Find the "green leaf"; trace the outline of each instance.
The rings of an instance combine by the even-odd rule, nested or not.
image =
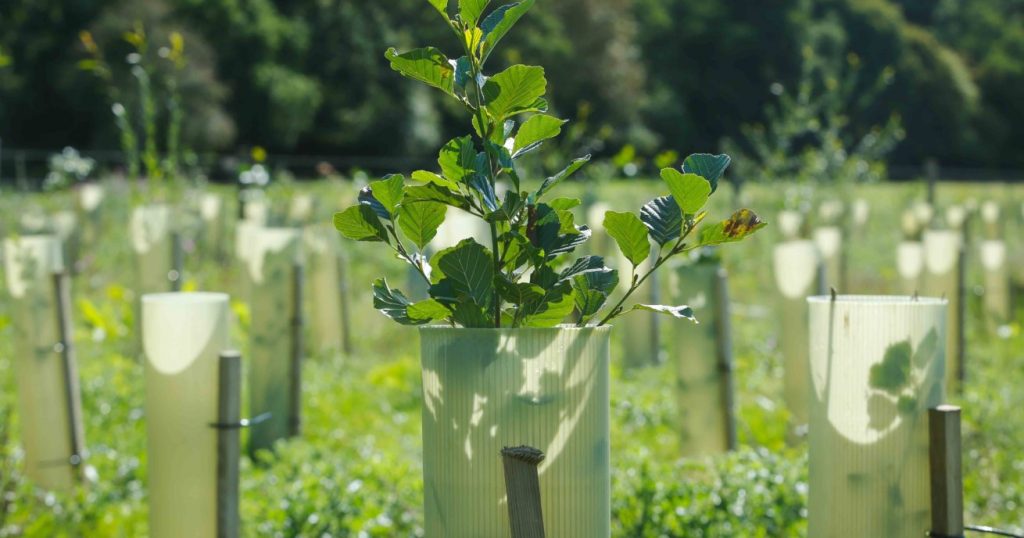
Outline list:
[[[731,158],[727,155],[695,154],[690,156],[685,160],[682,168],[685,173],[691,173],[696,174],[706,179],[711,186],[711,193],[716,192],[719,179],[731,163]]]
[[[450,180],[458,182],[465,182],[471,174],[476,173],[476,158],[477,154],[471,135],[451,140],[443,146],[439,153],[438,163],[444,176]]]
[[[454,77],[454,70],[447,58],[441,51],[433,47],[428,47],[413,50],[400,54],[393,48],[389,48],[385,54],[391,65],[392,69],[405,76],[439,89],[450,95],[454,95],[453,91]]]
[[[607,232],[616,242],[624,256],[631,262],[634,267],[638,266],[649,257],[651,248],[648,238],[648,229],[640,219],[634,213],[609,211],[605,214],[604,227]]]
[[[493,320],[490,314],[489,310],[468,300],[457,302],[452,306],[452,319],[460,325],[466,328],[490,328],[494,326]]]
[[[481,26],[484,35],[483,44],[483,59],[486,60],[501,40],[533,5],[536,0],[525,0],[521,2],[502,5],[485,18]]]
[[[542,67],[534,66],[514,65],[503,71],[493,76],[485,84],[483,89],[486,102],[486,110],[498,121],[502,121],[509,116],[519,113],[540,108],[539,104],[546,91],[547,82]]]
[[[392,217],[390,213],[381,202],[376,199],[370,186],[366,186],[360,190],[357,196],[359,203],[370,207],[379,218],[386,220],[391,220]]]
[[[701,230],[699,246],[704,247],[739,241],[761,229],[767,225],[752,211],[748,209],[741,209],[734,213],[729,219]]]
[[[470,26],[476,26],[479,19],[490,0],[459,0],[460,15],[463,22]]]
[[[572,286],[575,291],[575,299],[576,307],[580,314],[580,324],[586,324],[592,316],[598,312],[605,304],[609,296],[618,284],[618,276],[615,270],[604,268],[603,270],[586,272],[576,275],[572,280]]]
[[[657,243],[662,246],[679,238],[682,234],[683,220],[681,209],[672,196],[658,197],[641,208],[641,219],[650,231],[651,238]]]
[[[481,201],[486,209],[491,212],[496,211],[499,207],[496,193],[493,186],[487,177],[482,174],[477,173],[472,175],[468,184],[479,196]]]
[[[369,187],[375,199],[380,203],[390,216],[395,216],[397,207],[403,199],[404,178],[402,175],[394,174],[385,177],[383,180],[370,183]]]
[[[444,204],[437,202],[410,202],[400,206],[398,210],[398,223],[404,234],[422,250],[436,235],[438,229],[444,221],[447,208]]]
[[[555,175],[547,178],[532,198],[534,202],[539,199],[556,185],[569,177],[579,170],[590,160],[591,156],[589,154],[583,157],[573,160],[567,167]]]
[[[556,137],[560,134],[562,126],[567,122],[549,115],[539,114],[531,117],[522,124],[515,137],[513,148],[513,158],[517,158],[537,148],[546,140]]]
[[[418,202],[440,202],[444,204],[466,210],[470,209],[469,201],[462,195],[456,193],[444,187],[432,183],[424,185],[404,187],[404,195],[403,204]]]
[[[574,295],[575,307],[579,312],[581,325],[586,324],[589,319],[601,309],[607,301],[608,295],[596,290],[582,290],[576,289]]]
[[[712,191],[711,184],[704,178],[698,175],[690,173],[682,173],[672,168],[666,168],[661,171],[661,177],[668,184],[670,192],[684,214],[695,214],[706,204]]]
[[[694,316],[692,308],[684,305],[678,306],[652,305],[645,305],[640,304],[632,306],[631,311],[641,310],[654,312],[659,314],[670,315],[679,319],[685,319],[697,323],[697,320]]]
[[[478,306],[487,307],[490,303],[492,298],[494,271],[493,261],[488,250],[471,239],[467,239],[462,241],[454,247],[440,251],[431,261],[432,266],[438,274],[451,282],[452,288],[457,296],[465,296],[469,298]]]
[[[336,229],[347,238],[367,242],[388,242],[386,229],[378,216],[370,206],[365,204],[358,204],[334,215],[333,222]]]
[[[546,302],[536,308],[534,313],[524,316],[522,320],[522,327],[531,327],[546,328],[555,327],[563,323],[566,319],[573,311],[575,307],[574,294],[570,292],[558,296],[554,299]]]
[[[430,321],[427,319],[411,319],[408,312],[408,307],[413,303],[399,290],[390,288],[387,283],[386,279],[380,278],[373,282],[373,302],[374,308],[380,311],[393,320],[404,325],[421,325]]]
[[[603,271],[607,269],[604,264],[604,260],[599,256],[584,256],[574,261],[572,265],[563,270],[559,275],[559,281],[563,281],[571,279],[579,275],[596,271]]]
[[[437,185],[454,191],[458,191],[459,187],[457,183],[453,181],[432,172],[424,171],[420,170],[412,173],[411,176],[413,180]]]
[[[450,0],[428,0],[431,5],[446,19],[444,20],[449,20],[447,9],[448,4]]]
[[[419,322],[429,322],[441,320],[445,320],[451,316],[452,312],[440,302],[434,299],[429,299],[407,306],[407,314],[410,319]]]
[[[554,209],[559,210],[567,211],[579,206],[582,204],[582,200],[574,198],[560,197],[547,202],[548,205]]]
[[[910,340],[894,344],[886,349],[882,361],[873,365],[869,372],[869,384],[872,388],[884,391],[897,396],[910,381],[912,348]]]

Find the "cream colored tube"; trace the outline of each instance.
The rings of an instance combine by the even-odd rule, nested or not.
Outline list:
[[[339,236],[333,228],[325,226],[311,226],[304,230],[304,246],[306,257],[306,270],[310,317],[310,348],[317,353],[338,353],[342,348],[341,334],[342,320],[342,311],[339,284]]]
[[[78,198],[79,206],[85,213],[90,214],[95,212],[102,203],[105,196],[105,191],[102,185],[94,183],[88,183],[80,186],[78,190]]]
[[[585,245],[586,250],[594,255],[608,257],[611,248],[615,248],[603,225],[605,214],[612,209],[608,204],[601,202],[596,202],[589,207],[586,212],[586,223],[590,228],[592,233],[591,238]]]
[[[452,247],[467,238],[472,238],[478,243],[490,249],[491,245],[490,230],[489,225],[481,219],[471,214],[455,208],[448,208],[444,222],[440,227],[435,238],[432,242],[432,246],[439,250]]]
[[[841,227],[833,226],[816,229],[814,233],[814,241],[819,251],[825,271],[825,287],[841,290],[845,287],[844,278],[843,239]]]
[[[171,212],[169,207],[164,205],[139,206],[133,210],[130,229],[132,246],[135,254],[137,273],[137,292],[140,296],[149,293],[167,292],[170,288],[169,272],[172,268],[171,227]]]
[[[249,222],[261,226],[268,226],[271,212],[269,203],[265,200],[261,199],[246,202],[244,210],[244,219]]]
[[[147,361],[145,379],[150,537],[156,538],[214,537],[216,532],[216,431],[209,425],[217,421],[218,355],[229,346],[228,295],[212,293],[167,293],[145,295],[142,300],[143,343]]]
[[[946,322],[946,301],[928,298],[840,296],[835,302],[829,297],[809,298],[811,376],[813,387],[810,432],[809,536],[817,538],[846,538],[852,536],[898,538],[918,538],[930,527],[928,426],[927,409],[944,402],[944,349]]]
[[[820,277],[820,260],[817,247],[811,240],[783,242],[774,248],[774,273],[780,294],[779,317],[781,324],[781,345],[784,362],[784,398],[791,416],[788,441],[794,443],[805,435],[808,420],[809,380],[808,368],[807,331],[808,308],[806,298],[818,292]]]
[[[985,292],[984,301],[985,309],[990,319],[996,323],[1004,323],[1011,320],[1010,283],[1007,248],[1006,242],[999,240],[982,241],[980,245],[980,258],[984,271],[984,288]]]
[[[204,251],[208,254],[219,252],[223,244],[225,215],[223,199],[219,195],[212,193],[203,193],[199,199],[199,215],[202,222],[203,230],[202,234]]]
[[[960,354],[962,333],[960,328],[963,321],[961,317],[962,308],[960,288],[962,281],[960,257],[962,252],[962,232],[954,230],[926,230],[923,235],[925,259],[925,271],[922,283],[922,292],[929,296],[946,298],[950,303],[947,318],[949,325],[946,335],[946,358],[947,389],[951,390],[959,386],[959,377],[962,367]]]
[[[660,342],[656,340],[658,314],[645,311],[635,311],[615,321],[617,327],[614,338],[618,345],[617,351],[620,355],[619,364],[627,369],[649,367],[660,363]],[[620,284],[609,303],[614,304],[628,288],[632,272],[632,263],[614,246],[616,252],[615,256],[618,269]],[[660,276],[656,273],[633,294],[624,306],[629,309],[635,303],[650,304],[660,304],[655,295],[655,290],[652,284],[654,279]],[[636,273],[642,275],[649,271],[653,262],[650,257],[637,268]]]
[[[897,269],[900,279],[900,289],[902,294],[912,296],[921,292],[921,280],[924,269],[924,248],[922,243],[918,241],[902,241],[897,248]]]
[[[250,315],[251,368],[249,375],[250,412],[255,416],[269,411],[272,415],[269,420],[253,426],[250,431],[249,446],[250,453],[263,449],[270,449],[275,441],[288,436],[289,405],[291,401],[290,364],[291,351],[290,324],[294,309],[293,294],[293,267],[299,260],[301,236],[297,229],[263,228],[257,230],[248,262],[248,273],[251,284]]]
[[[779,229],[782,235],[783,239],[788,240],[798,239],[803,225],[803,216],[800,212],[789,210],[784,210],[779,213],[778,217]]]
[[[298,194],[291,198],[289,206],[289,221],[295,224],[300,225],[307,223],[312,218],[315,207],[315,199],[312,195],[306,194]]]
[[[728,451],[728,425],[725,417],[732,410],[722,409],[725,398],[718,354],[718,325],[720,318],[717,301],[717,288],[719,265],[714,263],[679,266],[672,276],[670,290],[673,304],[685,304],[693,308],[700,324],[684,320],[668,321],[665,333],[669,343],[671,361],[675,363],[682,455],[689,457],[719,454]]]
[[[423,459],[426,537],[435,538],[504,537],[510,534],[500,449],[525,444],[542,450],[547,456],[538,468],[546,535],[564,538],[597,538],[610,536],[609,361],[609,327],[545,329],[460,329],[433,327],[420,330],[423,385]]]
[[[60,240],[53,235],[8,238],[4,244],[7,288],[12,301],[13,359],[18,397],[22,445],[25,452],[25,472],[29,479],[41,487],[53,490],[69,490],[73,483],[73,470],[70,464],[71,444],[63,366],[60,354],[53,348],[59,339],[57,324],[57,306],[52,274],[63,269]]]

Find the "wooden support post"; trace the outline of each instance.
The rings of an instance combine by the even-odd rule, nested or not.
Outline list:
[[[951,329],[957,332],[957,348],[952,352],[956,353],[957,376],[958,384],[957,389],[961,394],[964,389],[964,384],[966,376],[965,354],[966,294],[965,278],[966,266],[966,245],[961,245],[964,247],[958,255],[957,284],[957,292],[958,296],[957,305],[958,310],[957,319],[957,326]]]
[[[240,529],[239,504],[239,474],[241,411],[241,355],[236,351],[224,351],[219,355],[217,449],[217,538],[238,538]]]
[[[953,406],[942,405],[929,410],[930,469],[931,497],[931,536],[939,538],[963,538],[965,529],[964,522],[961,440],[961,408]]]
[[[537,465],[546,457],[539,449],[525,446],[510,448],[502,448],[502,453],[511,532],[512,538],[544,538],[545,536]]]
[[[56,346],[62,357],[64,390],[69,429],[70,451],[69,462],[76,470],[75,476],[80,478],[84,477],[85,464],[84,466],[85,446],[80,389],[74,343],[71,313],[71,302],[70,279],[66,270],[53,274],[57,311],[57,324],[59,341]]]
[[[181,233],[176,231],[170,234],[171,244],[171,256],[172,266],[167,275],[171,285],[171,292],[177,292],[181,291],[183,280],[183,274],[184,254],[181,242]]]
[[[353,351],[351,336],[351,314],[349,276],[349,266],[346,258],[344,254],[339,254],[337,258],[338,270],[338,293],[340,294],[341,316],[342,327],[341,328],[342,346],[343,352],[347,355],[351,355]]]
[[[304,267],[296,262],[293,267],[292,290],[291,343],[290,372],[290,395],[288,425],[289,436],[297,436],[301,434],[302,380],[302,366],[304,351],[304,323],[303,310],[304,284]]]
[[[732,451],[737,449],[737,427],[735,417],[735,405],[733,375],[734,367],[732,341],[728,283],[728,272],[723,268],[719,267],[715,277],[716,345],[718,367],[720,375],[723,421],[725,428],[727,449]]]

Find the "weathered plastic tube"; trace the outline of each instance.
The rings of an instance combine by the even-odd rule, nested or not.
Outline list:
[[[311,314],[310,324],[311,350],[315,353],[336,353],[342,350],[342,320],[341,297],[339,286],[339,247],[338,234],[331,228],[323,226],[307,227],[304,232],[304,241],[309,307]]]
[[[539,467],[543,512],[548,536],[590,538],[610,536],[609,347],[610,327],[597,328],[509,329],[456,329],[444,327],[425,328],[420,331],[423,384],[423,459],[426,537],[498,537],[510,535],[507,504],[500,451],[505,447],[527,445],[540,449],[547,457]]]
[[[922,276],[924,269],[924,248],[922,243],[918,241],[902,241],[897,248],[897,269],[900,279],[900,289],[902,294],[912,296],[921,292]]]
[[[925,262],[925,271],[922,283],[922,292],[929,296],[945,298],[949,301],[949,310],[947,316],[948,330],[944,332],[946,336],[946,363],[947,389],[951,391],[958,388],[963,375],[962,350],[963,277],[962,256],[963,236],[961,232],[956,230],[926,230],[923,235]]]
[[[218,355],[227,348],[229,336],[228,295],[212,293],[167,293],[146,295],[142,300],[143,343],[146,357],[145,388],[145,410],[147,422],[150,536],[156,538],[197,537],[215,537],[217,497],[216,431],[210,426],[218,421]]]
[[[778,216],[779,229],[784,240],[794,240],[799,238],[803,225],[804,217],[800,212],[789,210],[785,210],[780,212]]]
[[[270,419],[251,427],[248,451],[252,454],[259,450],[272,448],[275,441],[288,437],[292,396],[291,389],[290,358],[292,354],[290,332],[290,324],[295,308],[292,285],[295,265],[300,262],[301,234],[297,229],[273,228],[260,228],[255,233],[248,261],[248,274],[252,286],[250,302],[250,336],[252,361],[249,376],[250,413],[255,416],[270,412]]]
[[[813,390],[810,430],[809,535],[818,538],[845,538],[851,536],[917,538],[928,529],[930,518],[928,430],[927,409],[944,402],[944,351],[947,302],[932,298],[839,296],[810,298],[810,361]]]
[[[784,398],[791,417],[788,439],[791,444],[804,436],[808,421],[809,389],[807,333],[808,308],[806,298],[817,293],[820,283],[820,260],[818,250],[813,241],[803,240],[781,243],[774,248],[774,273],[780,294],[779,317],[781,324],[781,344],[784,368]]]
[[[454,246],[464,239],[471,238],[480,244],[490,248],[491,242],[489,225],[483,220],[467,212],[453,208],[448,208],[445,221],[440,227],[432,244],[437,249],[449,248]]]
[[[224,243],[225,227],[225,217],[224,202],[222,197],[214,193],[203,193],[199,199],[199,214],[202,225],[202,244],[204,252],[209,255],[221,255]]]
[[[731,399],[730,377],[726,373],[731,369],[730,342],[720,340],[729,336],[726,331],[728,311],[721,312],[722,302],[719,296],[723,269],[716,263],[699,263],[679,267],[672,276],[676,277],[670,289],[673,295],[672,304],[685,304],[693,308],[700,324],[695,324],[686,320],[673,320],[665,332],[670,344],[672,361],[676,369],[677,393],[682,455],[690,457],[719,454],[729,450],[732,437],[732,410],[727,404]]]
[[[22,445],[25,452],[25,473],[33,482],[46,489],[66,490],[72,487],[74,474],[70,459],[72,451],[66,387],[61,356],[54,347],[59,341],[56,298],[52,275],[64,269],[60,241],[54,235],[9,238],[4,243],[6,280],[13,307],[13,361],[17,383]]]
[[[168,277],[173,265],[171,241],[171,212],[169,207],[165,205],[138,206],[132,212],[130,229],[132,246],[135,254],[137,273],[137,287],[136,291],[139,295],[169,291],[172,285]]]
[[[984,300],[985,310],[990,320],[998,324],[1007,322],[1011,319],[1010,281],[1007,246],[1003,240],[987,240],[980,243],[980,259],[984,272]]]
[[[628,369],[648,367],[661,363],[661,345],[658,326],[659,316],[653,312],[637,311],[623,317],[616,321],[617,330],[614,339],[618,345],[617,349],[621,356],[619,364]],[[613,304],[625,293],[633,271],[632,264],[616,247],[615,257],[621,284],[609,302]],[[659,291],[654,284],[659,275],[655,274],[635,292],[625,306],[629,308],[633,303],[660,304],[657,294]],[[649,271],[652,265],[652,258],[648,257],[636,270],[637,275],[642,275]]]
[[[829,226],[816,229],[814,233],[814,241],[819,251],[824,267],[825,287],[841,290],[845,289],[844,247],[842,229],[837,226]]]

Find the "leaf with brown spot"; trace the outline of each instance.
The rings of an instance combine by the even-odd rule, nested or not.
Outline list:
[[[737,211],[728,219],[712,226],[702,229],[700,237],[699,247],[712,246],[727,243],[740,241],[768,225],[751,210],[745,208]]]

